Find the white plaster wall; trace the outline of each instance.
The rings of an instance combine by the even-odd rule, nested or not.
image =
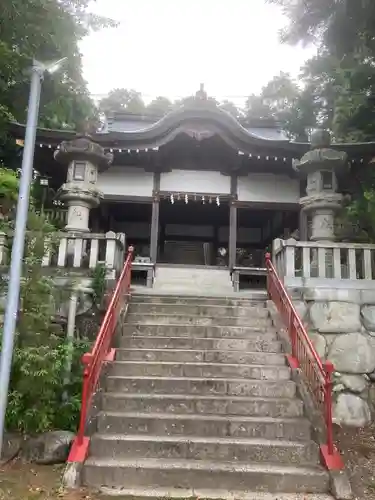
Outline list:
[[[134,167],[126,167],[112,166],[106,171],[98,175],[98,188],[103,192],[104,197],[111,196],[115,196],[119,197],[123,196],[146,197],[151,197],[153,189],[153,172],[146,172],[142,169]]]
[[[238,177],[238,197],[239,201],[282,203],[294,203],[298,204],[300,196],[300,185],[298,179],[292,179],[287,176],[281,175],[256,173],[252,173],[245,177]]]
[[[210,171],[180,170],[177,169],[170,172],[162,173],[161,176],[160,187],[161,191],[174,191],[184,193],[200,193],[223,194],[230,194],[230,176],[225,176],[219,173],[221,172]]]

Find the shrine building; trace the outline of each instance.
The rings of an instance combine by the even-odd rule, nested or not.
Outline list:
[[[64,206],[60,210],[66,218],[66,229],[73,232],[126,233],[126,243],[135,247],[136,258],[158,264],[209,266],[256,268],[262,267],[265,250],[270,248],[276,238],[287,239],[292,235],[301,240],[324,241],[333,237],[334,216],[350,183],[349,168],[358,169],[374,156],[374,144],[331,144],[326,133],[315,133],[312,144],[292,142],[274,121],[268,120],[240,122],[198,92],[194,100],[163,117],[143,116],[121,113],[108,117],[102,131],[88,136],[78,136],[72,131],[37,129],[34,167],[48,182],[48,192],[54,192]],[[13,123],[11,132],[18,141],[24,138],[25,126]],[[317,157],[306,162],[298,160],[316,149]],[[56,209],[48,195],[45,209]]]

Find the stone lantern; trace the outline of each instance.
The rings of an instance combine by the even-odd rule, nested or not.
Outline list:
[[[67,181],[60,188],[58,194],[58,198],[68,205],[68,214],[66,231],[83,232],[89,232],[89,215],[90,209],[98,206],[103,195],[97,187],[98,172],[101,172],[107,169],[113,160],[113,154],[105,153],[103,148],[98,144],[92,141],[91,136],[81,135],[77,135],[73,140],[62,142],[59,148],[55,152],[54,156],[57,161],[68,166]]]
[[[338,193],[338,183],[337,176],[348,168],[348,159],[346,153],[331,148],[331,137],[328,131],[319,130],[312,134],[311,141],[311,150],[304,155],[300,161],[294,161],[293,168],[303,177],[307,177],[307,195],[301,198],[299,202],[302,210],[311,216],[311,235],[310,239],[313,241],[334,241],[335,237],[335,217],[342,205],[343,198],[342,194]]]

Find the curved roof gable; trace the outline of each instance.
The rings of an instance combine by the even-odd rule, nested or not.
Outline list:
[[[200,140],[218,133],[229,144],[233,147],[246,149],[246,145],[273,146],[286,145],[290,141],[275,128],[273,129],[267,128],[263,129],[259,127],[253,130],[244,127],[230,114],[207,101],[198,101],[196,106],[182,107],[169,113],[154,123],[146,123],[139,121],[133,122],[136,128],[130,129],[129,123],[122,131],[114,130],[117,126],[112,122],[110,129],[102,135],[114,140],[123,141],[151,146],[158,146],[170,141],[179,133],[185,133]]]

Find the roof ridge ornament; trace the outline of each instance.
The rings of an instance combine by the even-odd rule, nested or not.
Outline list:
[[[195,97],[196,100],[204,101],[208,101],[208,95],[204,88],[204,83],[200,83],[200,87],[198,91],[196,92]]]
[[[183,100],[183,108],[188,109],[208,109],[217,108],[217,102],[215,98],[209,97],[202,82],[198,91],[193,95]]]

